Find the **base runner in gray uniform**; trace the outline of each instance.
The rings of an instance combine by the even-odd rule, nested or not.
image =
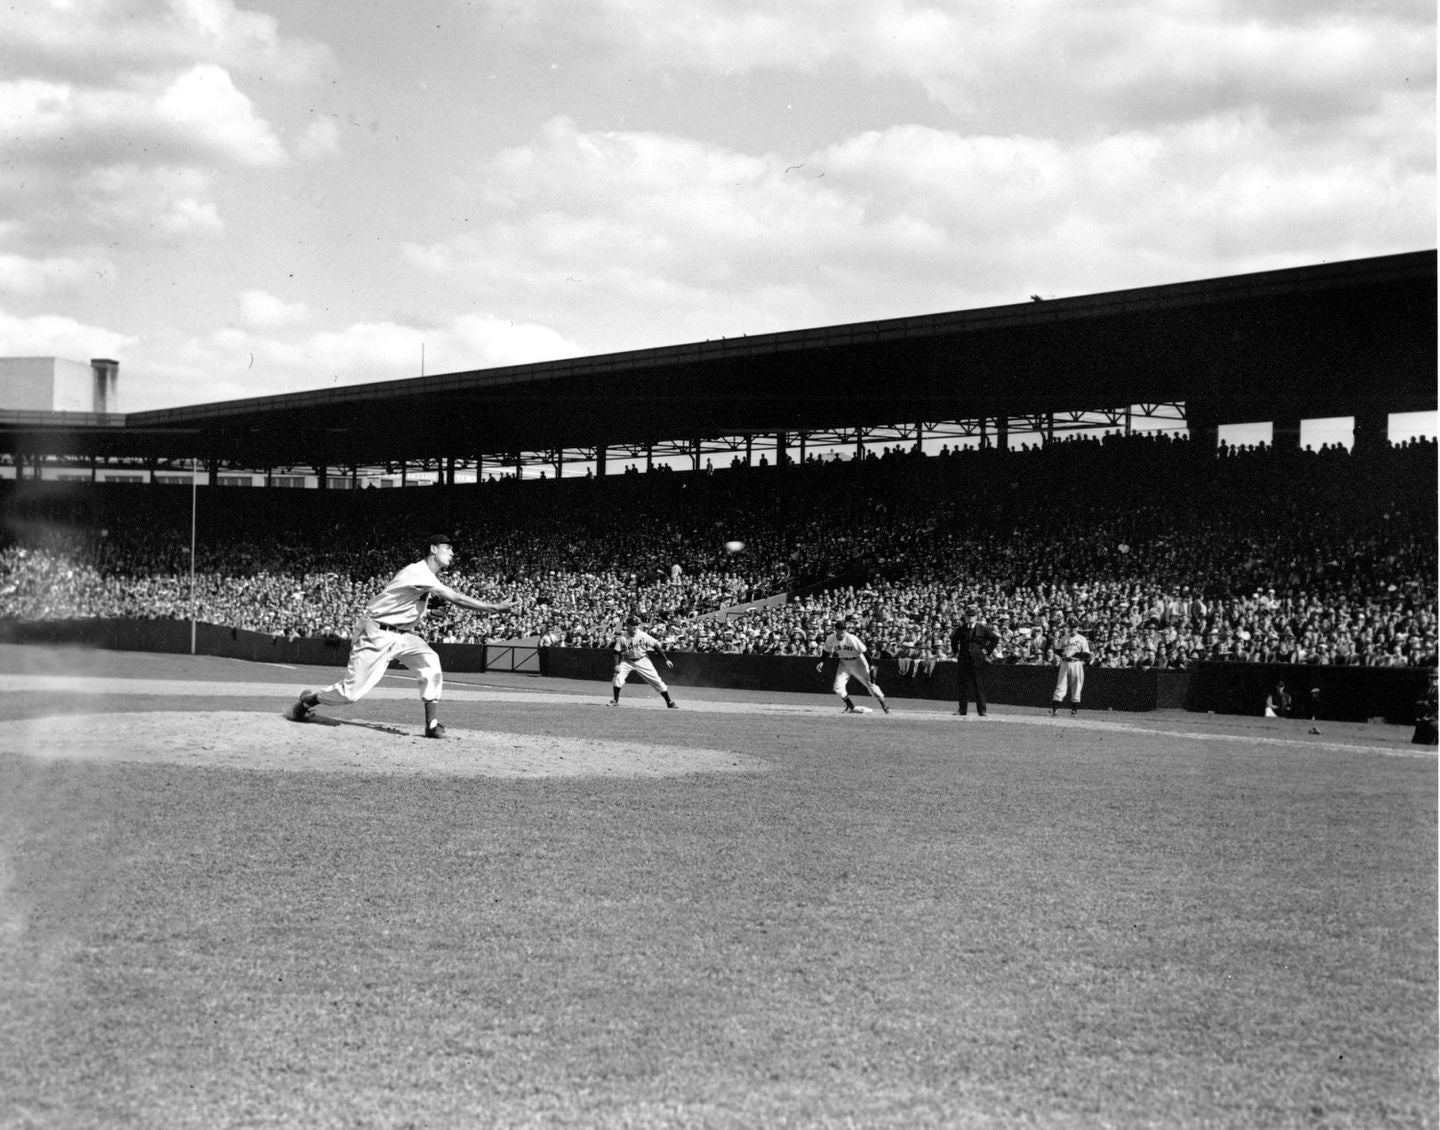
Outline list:
[[[438,705],[444,683],[439,656],[417,632],[433,597],[479,612],[507,612],[519,606],[518,599],[489,604],[457,592],[440,581],[438,574],[450,566],[455,552],[449,534],[431,534],[426,557],[401,569],[368,605],[353,628],[351,650],[345,675],[339,681],[319,691],[304,690],[287,715],[292,721],[307,722],[318,705],[347,705],[359,700],[377,685],[394,659],[415,672],[425,713],[425,738],[443,738],[447,733],[438,718]]]
[[[849,694],[848,685],[852,678],[859,682],[877,701],[884,713],[891,713],[884,695],[876,682],[866,654],[867,647],[853,632],[848,620],[838,619],[834,622],[834,629],[823,642],[820,661],[815,670],[823,672],[825,656],[835,655],[838,659],[832,686],[833,693],[842,699],[845,713],[857,713],[857,709]]]

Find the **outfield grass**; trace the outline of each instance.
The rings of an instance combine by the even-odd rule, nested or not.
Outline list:
[[[42,759],[0,748],[0,1124],[7,1127],[450,1126],[1437,1126],[1436,760],[1384,727],[1350,727],[1343,743],[1241,721],[1109,717],[1114,726],[1052,723],[1029,711],[965,724],[906,701],[890,716],[842,717],[818,694],[815,714],[707,709],[706,700],[782,701],[782,696],[687,692],[682,711],[655,710],[636,686],[618,712],[568,698],[571,685],[512,677],[512,685],[554,690],[554,699],[452,705],[451,726],[729,749],[764,760],[763,771],[677,777],[508,780],[474,774],[406,777]],[[51,696],[0,694],[0,719],[64,708]],[[351,709],[382,721],[407,721],[415,705],[375,701]],[[189,660],[187,674],[225,680],[236,668]],[[202,714],[216,702],[147,701],[146,707]],[[305,681],[251,666],[234,678]],[[284,702],[255,700],[245,706],[267,720]],[[179,662],[138,657],[126,672]]]

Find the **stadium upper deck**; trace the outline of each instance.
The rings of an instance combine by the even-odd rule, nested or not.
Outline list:
[[[348,467],[414,463],[511,467],[531,462],[591,461],[603,475],[607,449],[649,450],[659,446],[700,461],[705,451],[731,451],[748,436],[766,435],[779,456],[807,437],[871,437],[878,442],[969,433],[984,420],[1002,445],[1016,421],[1045,432],[1062,415],[1173,404],[1203,447],[1223,423],[1273,419],[1277,436],[1297,435],[1300,418],[1354,416],[1357,439],[1384,438],[1387,414],[1436,408],[1436,253],[1432,250],[1194,282],[982,309],[901,318],[130,414],[93,417],[66,413],[0,413],[0,456],[31,461],[48,457],[137,460],[152,467],[200,461],[209,467]]]

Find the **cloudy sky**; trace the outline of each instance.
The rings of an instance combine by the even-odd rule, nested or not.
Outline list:
[[[545,0],[24,0],[7,6],[0,52],[0,354],[120,359],[121,410],[131,411],[823,325],[1010,303],[1435,247],[1435,6],[1430,0]]]

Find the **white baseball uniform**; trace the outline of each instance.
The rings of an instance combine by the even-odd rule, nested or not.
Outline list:
[[[439,656],[415,631],[427,613],[430,594],[444,586],[424,559],[403,567],[369,604],[353,629],[350,654],[345,677],[316,693],[319,703],[341,705],[355,702],[376,686],[393,660],[399,660],[417,676],[422,701],[438,701],[442,693],[443,677]]]
[[[1052,700],[1056,703],[1063,702],[1068,692],[1073,703],[1078,705],[1081,701],[1085,671],[1083,657],[1091,652],[1089,641],[1076,629],[1070,633],[1061,646],[1059,670]]]
[[[642,630],[637,629],[633,636],[623,631],[617,636],[613,649],[621,656],[613,675],[612,685],[616,688],[622,687],[632,670],[659,693],[665,693],[669,690],[648,655],[649,650],[660,648],[659,642]]]
[[[822,646],[823,654],[835,654],[839,659],[832,687],[834,693],[843,699],[847,696],[849,680],[854,677],[874,698],[884,700],[883,692],[872,680],[868,663],[863,657],[867,650],[866,645],[850,631],[836,632],[832,631],[826,638]]]

